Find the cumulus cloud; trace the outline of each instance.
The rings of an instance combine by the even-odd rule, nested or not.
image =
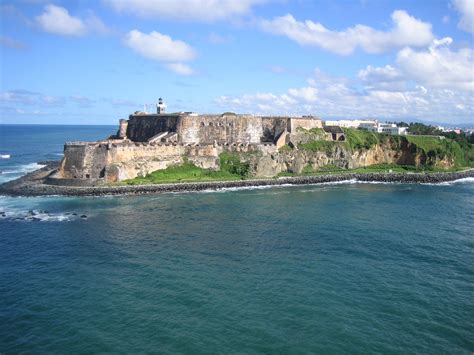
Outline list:
[[[86,27],[84,23],[80,18],[74,17],[69,14],[68,10],[62,7],[54,5],[46,5],[42,14],[36,17],[36,20],[39,25],[44,31],[55,34],[69,36],[83,36],[86,32]]]
[[[399,80],[400,75],[393,66],[379,68],[369,67],[360,71],[357,79],[329,76],[318,70],[307,81],[307,85],[297,88],[291,88],[281,94],[269,92],[243,95],[235,97],[229,96],[219,96],[214,102],[225,110],[242,111],[260,114],[311,114],[323,117],[356,118],[377,117],[381,119],[406,120],[411,119],[422,119],[443,122],[471,122],[474,111],[474,103],[472,99],[472,93],[468,91],[458,91],[438,88],[430,89],[416,83],[405,90],[387,90],[378,86],[372,86],[364,87],[364,80],[375,81],[377,77],[386,80]]]
[[[174,40],[169,36],[153,31],[148,34],[135,30],[131,30],[126,36],[124,41],[127,46],[137,53],[146,58],[154,60],[170,62],[175,62],[188,61],[194,59],[196,55],[192,47],[180,40]]]
[[[145,17],[149,18],[153,17],[168,18],[181,20],[205,22],[209,22],[231,18],[231,17],[244,15],[250,12],[253,5],[264,2],[264,0],[184,0],[177,1],[161,0],[105,0],[103,1],[119,13],[132,13],[141,17]]]
[[[90,10],[84,18],[71,16],[66,8],[50,4],[44,7],[44,12],[35,18],[36,22],[41,29],[46,32],[58,35],[67,36],[83,36],[92,32],[101,34],[105,34],[109,33],[109,28],[92,12]]]
[[[380,89],[388,91],[395,91],[404,90],[406,86],[405,83],[405,79],[401,72],[396,68],[390,65],[387,65],[383,67],[375,67],[368,65],[365,69],[361,69],[358,73],[358,78],[367,88],[372,89]]]
[[[458,23],[458,28],[467,32],[474,33],[474,4],[472,0],[453,0],[452,3],[455,9],[459,12],[461,17]]]
[[[153,31],[148,34],[136,30],[132,30],[125,36],[124,43],[135,52],[145,58],[166,63],[166,67],[176,73],[182,75],[189,75],[193,74],[193,70],[189,65],[182,63],[194,59],[196,56],[194,49],[186,43],[180,40],[174,40],[169,36]]]
[[[421,47],[428,45],[433,39],[432,29],[431,24],[424,22],[413,17],[403,10],[396,10],[391,15],[393,26],[389,31],[382,31],[376,30],[371,27],[359,24],[343,31],[334,31],[330,30],[320,23],[316,23],[310,20],[302,22],[298,21],[290,14],[269,20],[261,20],[260,25],[263,30],[273,34],[282,35],[287,37],[301,45],[314,46],[335,53],[342,55],[347,55],[353,53],[356,48],[360,48],[368,53],[374,54],[378,54],[406,46]]]
[[[396,63],[407,79],[409,78],[429,87],[456,90],[474,90],[474,50],[470,48],[463,48],[453,52],[449,47],[452,41],[449,37],[444,39],[434,41],[428,50],[416,51],[408,47],[401,50],[397,56]]]

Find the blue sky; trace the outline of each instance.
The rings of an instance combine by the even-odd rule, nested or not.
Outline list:
[[[311,114],[324,118],[361,118],[374,117],[384,120],[424,120],[429,122],[474,124],[474,4],[473,0],[419,1],[357,0],[350,1],[308,0],[174,0],[62,0],[52,1],[30,0],[3,1],[0,7],[1,24],[0,31],[0,123],[93,124],[111,124],[163,96],[170,111],[222,112],[226,111],[261,114]]]

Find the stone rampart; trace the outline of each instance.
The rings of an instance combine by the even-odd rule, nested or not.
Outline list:
[[[229,114],[217,115],[196,115],[181,113],[174,114],[131,115],[128,121],[121,120],[117,134],[108,140],[96,142],[70,142],[65,144],[64,157],[60,165],[58,176],[65,179],[102,179],[107,182],[113,182],[145,175],[153,171],[164,169],[172,165],[180,164],[187,159],[203,169],[219,169],[219,154],[225,151],[244,153],[258,152],[264,155],[277,153],[279,147],[286,144],[288,134],[297,127],[311,128],[321,126],[320,120],[310,118],[268,117]]]

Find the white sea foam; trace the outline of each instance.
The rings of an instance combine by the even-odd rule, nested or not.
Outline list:
[[[448,186],[458,184],[470,184],[474,183],[474,177],[466,177],[468,178],[463,178],[451,181],[438,183],[423,183],[423,185],[442,186]]]
[[[64,222],[76,220],[81,219],[87,219],[87,217],[81,217],[81,215],[76,213],[51,213],[46,211],[38,210],[28,210],[28,211],[15,208],[10,208],[6,209],[0,209],[0,219],[4,219],[17,221],[28,222]]]
[[[0,159],[10,159],[11,157],[11,155],[9,154],[1,154],[0,157]]]
[[[46,166],[47,165],[43,165],[36,163],[30,163],[28,164],[20,165],[11,167],[6,170],[1,171],[2,176],[3,175],[10,175],[14,174],[18,175],[19,174],[23,175],[28,173],[42,168]]]

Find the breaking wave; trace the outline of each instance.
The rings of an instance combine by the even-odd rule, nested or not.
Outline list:
[[[11,155],[9,154],[1,154],[0,157],[0,159],[10,159],[11,157]]]
[[[6,210],[0,210],[0,219],[15,221],[34,222],[61,222],[77,220],[86,220],[88,217],[85,215],[81,215],[77,213],[64,212],[62,213],[51,213],[47,211],[39,210],[28,210],[28,211],[16,209],[10,209]]]
[[[431,185],[435,186],[437,185],[446,186],[458,184],[470,184],[474,183],[474,177],[466,177],[468,178],[463,178],[451,181],[438,183],[424,183],[421,185]]]
[[[36,163],[30,163],[28,164],[20,165],[16,166],[12,166],[0,172],[1,175],[23,175],[28,173],[42,168],[46,166],[47,165],[43,165]]]

